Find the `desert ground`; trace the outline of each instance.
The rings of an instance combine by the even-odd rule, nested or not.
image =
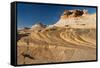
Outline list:
[[[64,62],[81,61],[96,60],[96,14],[89,14],[85,11],[77,10],[67,10],[69,11],[64,11],[64,12],[59,20],[59,21],[52,25],[46,26],[40,23],[34,25],[30,28],[26,28],[18,30],[17,43],[17,64],[36,64],[47,63]]]

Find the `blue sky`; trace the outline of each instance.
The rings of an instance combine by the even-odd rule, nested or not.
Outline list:
[[[48,25],[56,23],[59,19],[64,10],[81,9],[79,10],[87,9],[89,13],[95,13],[96,12],[96,8],[88,7],[79,7],[75,6],[77,7],[73,6],[62,6],[56,5],[58,6],[54,5],[45,5],[41,4],[43,5],[39,4],[41,5],[37,4],[39,5],[35,4],[31,4],[25,3],[27,4],[23,3],[18,3],[17,6],[17,24],[18,28],[29,27],[30,27],[36,23],[40,22],[46,25]]]

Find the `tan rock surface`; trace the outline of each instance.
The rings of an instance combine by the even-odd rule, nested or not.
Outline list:
[[[16,62],[20,65],[21,64],[32,64],[45,63],[62,62],[80,61],[96,60],[96,26],[93,25],[96,25],[95,16],[96,16],[95,14],[89,15],[88,14],[79,16],[80,15],[75,13],[78,12],[82,12],[83,14],[86,13],[80,10],[76,11],[69,10],[71,11],[69,12],[74,12],[75,14],[75,15],[72,16],[75,18],[70,18],[67,16],[71,14],[70,13],[66,11],[62,14],[65,15],[67,13],[68,13],[66,18],[62,19],[64,20],[60,19],[55,25],[51,27],[46,27],[44,28],[40,31],[36,30],[38,31],[32,30],[31,32],[29,29],[30,33],[27,36],[25,34],[27,33],[21,33],[26,36],[20,38],[17,42],[17,57],[18,61]],[[75,21],[72,21],[72,19],[76,19],[75,20],[79,19],[82,21],[78,23],[77,23],[79,27],[76,26]],[[88,24],[85,19],[89,19],[91,23],[92,24]],[[78,17],[76,16],[77,15],[78,15]],[[88,27],[90,28],[85,28]],[[19,33],[18,36],[20,33],[19,31]],[[71,19],[71,23],[70,21]],[[85,26],[84,24],[85,22]],[[35,27],[34,29],[36,29]]]

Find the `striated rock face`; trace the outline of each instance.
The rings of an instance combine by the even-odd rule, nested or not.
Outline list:
[[[61,62],[79,61],[97,60],[96,59],[96,33],[95,29],[70,29],[60,28],[56,27],[55,29],[49,29],[42,32],[33,32],[29,35],[20,39],[17,43],[17,47],[18,51],[17,53],[18,53],[17,57],[18,61],[16,62],[20,65],[21,64],[33,64],[44,63]]]
[[[41,23],[36,24],[31,27],[30,29],[26,28],[23,30],[18,31],[18,38],[19,36],[17,43],[17,61],[18,65],[23,64],[36,64],[47,63],[64,62],[81,61],[97,60],[96,59],[96,14],[88,14],[87,10],[65,10],[61,16],[61,17],[58,22],[53,25],[46,26]]]
[[[65,10],[61,16],[61,17],[58,22],[53,25],[60,27],[65,27],[67,24],[68,27],[75,28],[96,28],[96,14],[94,13],[95,14],[90,14],[86,11],[88,10],[83,9],[85,10]]]

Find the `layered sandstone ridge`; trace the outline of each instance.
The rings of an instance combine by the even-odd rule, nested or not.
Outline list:
[[[64,11],[60,18],[58,22],[52,25],[46,26],[41,23],[35,24],[30,28],[25,28],[21,30],[18,30],[17,51],[17,61],[18,65],[23,64],[34,64],[47,63],[64,62],[81,61],[85,61],[96,60],[96,14],[90,14],[85,10],[67,10],[65,11]],[[87,21],[88,20],[90,21]]]
[[[61,16],[58,22],[55,24],[53,25],[60,27],[64,27],[65,26],[73,28],[95,28],[96,26],[96,14],[95,13],[93,14],[89,14],[87,10],[83,9],[85,10],[65,10]]]

